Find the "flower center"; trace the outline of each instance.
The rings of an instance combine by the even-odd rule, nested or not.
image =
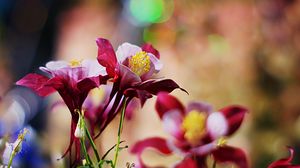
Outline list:
[[[73,61],[72,59],[69,63],[69,66],[73,68],[76,67],[80,66],[82,61],[82,60],[73,59]]]
[[[135,54],[135,55],[130,58],[129,59],[129,67],[133,72],[139,76],[140,76],[146,73],[150,70],[150,58],[147,54],[146,52],[142,51]]]
[[[184,136],[187,141],[193,145],[197,145],[205,132],[205,122],[207,115],[206,117],[205,113],[201,113],[195,110],[190,112],[189,112],[185,118],[184,118],[181,126],[184,131],[185,131]]]

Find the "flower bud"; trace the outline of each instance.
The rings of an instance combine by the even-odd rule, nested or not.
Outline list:
[[[83,117],[80,116],[78,121],[77,124],[74,134],[75,137],[80,138],[84,138],[85,134],[84,124],[84,120]]]

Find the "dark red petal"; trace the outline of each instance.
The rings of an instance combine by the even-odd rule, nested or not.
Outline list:
[[[138,112],[136,111],[140,108],[139,101],[137,98],[133,98],[128,104],[127,108],[126,109],[125,116],[127,120],[131,120],[135,112]]]
[[[120,64],[118,67],[119,71],[120,79],[120,89],[123,90],[124,90],[132,86],[137,83],[141,82],[141,80],[139,76],[138,76],[134,73],[127,67],[123,65]]]
[[[49,78],[45,76],[33,73],[29,73],[31,74],[28,74],[24,77],[15,83],[18,85],[24,86],[29,88],[35,91],[39,96],[43,96],[43,97],[48,95],[56,91],[55,89],[49,86],[45,86],[46,83],[48,82]]]
[[[128,89],[127,88],[124,92],[124,95],[127,97],[135,97],[139,99],[140,100],[140,104],[142,108],[144,104],[145,104],[146,100],[152,98],[153,96],[148,92],[144,90],[139,90],[131,88]]]
[[[271,163],[268,167],[269,168],[300,168],[300,165],[292,165],[291,163],[293,159],[294,155],[294,149],[290,147],[288,147],[290,154],[290,156],[286,158],[280,159]]]
[[[167,155],[172,154],[172,152],[169,148],[165,139],[158,137],[152,137],[154,138],[150,138],[139,141],[136,143],[134,145],[131,149],[130,152],[137,155],[138,157],[139,162],[138,167],[146,168],[147,166],[143,162],[141,156],[143,152],[146,148],[153,148],[157,150],[163,154]]]
[[[148,53],[151,53],[159,59],[160,57],[160,55],[159,51],[154,48],[151,44],[147,43],[142,46],[142,50]]]
[[[185,159],[176,165],[175,164],[175,168],[207,168],[206,161],[205,163],[205,158],[196,156],[194,157],[195,156],[191,156],[189,157],[183,158]]]
[[[249,111],[245,108],[240,106],[234,105],[223,108],[224,109],[219,110],[219,111],[224,114],[224,115],[227,120],[229,125],[229,129],[227,134],[225,135],[230,135],[232,134],[239,128],[243,121],[246,113],[247,112]]]
[[[246,155],[242,149],[241,151],[241,149],[228,146],[224,146],[216,149],[216,150],[212,152],[214,159],[217,163],[223,163],[230,162],[235,164],[240,168],[249,168]]]
[[[183,115],[185,109],[184,108],[184,107],[180,102],[178,99],[171,95],[170,95],[166,92],[161,92],[159,93],[158,93],[156,102],[155,106],[156,110],[157,111],[160,118],[162,118],[165,113],[171,110],[176,109],[180,111]]]
[[[77,87],[81,92],[85,92],[87,93],[92,89],[96,87],[98,87],[97,83],[100,83],[96,80],[100,78],[96,77],[93,77],[95,78],[86,78],[77,83]]]
[[[188,93],[187,91],[180,87],[177,83],[170,79],[165,79],[163,80],[158,81],[156,80],[149,80],[142,83],[138,86],[136,87],[140,90],[145,90],[150,93],[156,95],[160,92],[169,92],[169,93],[173,91],[173,90],[178,88],[187,93]]]
[[[110,42],[106,39],[102,38],[98,38],[96,41],[98,48],[98,54],[97,59],[100,64],[105,67],[106,67],[107,74],[111,77],[114,77],[115,75],[115,69],[117,64],[117,60],[116,55],[112,46]]]

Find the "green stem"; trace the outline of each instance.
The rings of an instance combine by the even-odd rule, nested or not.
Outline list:
[[[85,127],[85,131],[87,135],[89,141],[92,147],[94,152],[97,159],[97,164],[101,161],[97,150],[96,147],[95,143],[94,143],[92,138],[85,124],[84,129]]]
[[[15,155],[15,152],[13,150],[12,152],[9,159],[8,168],[10,168],[12,164],[13,159]]]
[[[123,104],[121,115],[119,123],[118,134],[117,142],[116,147],[116,152],[114,157],[113,166],[115,168],[116,168],[117,158],[118,158],[119,148],[121,136],[122,129],[123,127],[123,123],[125,115],[126,103],[126,99],[124,99]]]
[[[81,141],[80,142],[84,153],[85,157],[86,158],[89,165],[93,165],[93,161],[92,163],[90,156],[88,155],[84,140],[83,138],[79,140]]]

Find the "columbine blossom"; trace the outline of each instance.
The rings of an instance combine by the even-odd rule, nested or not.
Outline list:
[[[117,51],[115,52],[110,42],[107,39],[99,38],[96,40],[98,47],[98,56],[97,58],[99,63],[106,68],[106,71],[108,75],[112,80],[114,84],[107,105],[111,102],[111,101],[115,96],[115,100],[111,109],[104,123],[104,129],[110,121],[116,116],[119,109],[121,107],[120,102],[127,101],[127,105],[134,96],[140,99],[141,105],[143,105],[147,99],[152,97],[152,95],[157,95],[161,91],[170,92],[179,87],[182,90],[173,80],[169,79],[165,79],[159,80],[154,78],[154,74],[158,73],[162,68],[162,64],[160,60],[159,61],[160,56],[159,52],[149,44],[146,44],[140,48],[138,46],[128,43],[124,43],[118,47]],[[107,108],[105,106],[104,110]]]
[[[280,159],[273,162],[267,167],[270,168],[300,168],[300,165],[294,165],[291,163],[293,159],[294,155],[294,149],[290,147],[288,147],[290,154],[290,156],[286,158]]]
[[[241,168],[248,168],[246,156],[241,149],[226,145],[226,138],[234,133],[240,126],[244,118],[244,116],[247,111],[246,109],[240,106],[229,106],[214,112],[212,108],[209,104],[197,102],[190,103],[186,108],[174,97],[163,92],[158,94],[156,105],[156,109],[161,120],[162,120],[165,130],[173,136],[168,140],[157,137],[145,139],[136,143],[131,150],[131,152],[138,155],[139,163],[139,167],[148,167],[142,162],[141,155],[144,149],[149,147],[154,148],[164,154],[173,154],[175,153],[181,155],[184,159],[175,165],[176,168],[187,167],[206,167],[205,159],[208,155],[212,155],[215,161],[219,163],[232,162]]]
[[[79,61],[75,60],[70,62],[60,61],[51,61],[46,64],[46,67],[40,67],[40,69],[48,75],[43,75],[31,73],[19,80],[16,84],[28,87],[35,91],[39,95],[44,97],[56,91],[58,92],[64,101],[70,111],[72,117],[70,137],[70,143],[68,148],[64,154],[63,157],[69,152],[70,156],[73,142],[75,141],[76,159],[77,161],[80,157],[80,145],[79,140],[74,137],[75,128],[79,118],[78,112],[82,110],[82,105],[87,96],[89,91],[103,83],[106,83],[106,74],[105,69],[98,64],[96,60],[94,61],[89,60]]]

